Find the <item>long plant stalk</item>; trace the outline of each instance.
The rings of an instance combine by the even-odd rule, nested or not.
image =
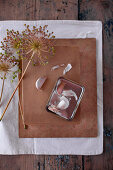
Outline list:
[[[27,127],[24,121],[23,112],[23,110],[22,105],[20,100],[19,98],[19,103],[20,113],[22,121],[24,128],[25,129],[27,129]]]
[[[6,73],[4,73],[3,79],[1,92],[0,99],[0,104],[1,102],[3,93],[4,87],[4,85]]]
[[[32,55],[23,73],[17,85],[10,98],[6,106],[4,111],[3,112],[1,116],[0,121],[3,119],[5,112],[6,112],[9,105],[11,101],[19,86],[28,68],[30,63],[31,63],[31,61],[34,55],[34,53],[32,53]]]
[[[18,86],[18,92],[19,100],[18,105],[19,103],[19,108],[20,112],[19,112],[21,117],[24,128],[25,129],[27,129],[27,126],[24,121],[24,115],[23,117],[24,114],[22,104],[22,99],[20,97],[20,88]]]

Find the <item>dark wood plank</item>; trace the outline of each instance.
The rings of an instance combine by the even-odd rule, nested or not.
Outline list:
[[[17,156],[0,156],[0,170],[44,170],[45,168],[44,160],[44,156],[30,155],[21,155]]]
[[[43,19],[47,20],[45,19],[50,20],[57,20],[55,19],[64,20],[71,20],[78,19],[78,1],[76,0],[69,0],[71,1],[67,0],[40,0],[40,19],[43,20]]]
[[[9,1],[5,0],[0,0],[0,20],[35,20],[37,19],[38,21],[39,17],[40,2],[39,0],[35,1],[37,0],[13,0]],[[36,7],[37,4],[37,9]]]
[[[113,1],[109,0],[100,0],[96,1],[92,0],[88,1],[84,0],[80,0],[79,3],[79,19],[82,20],[101,20],[103,23],[103,59],[104,79],[104,152],[102,155],[98,156],[88,156],[84,157],[84,169],[87,170],[93,169],[94,170],[104,170],[102,169],[108,170],[112,170],[113,168]]]
[[[82,160],[80,156],[72,156],[66,155],[64,156],[60,155],[58,156],[45,156],[45,169],[48,170],[63,170],[61,169],[68,170],[82,170]]]
[[[78,17],[78,0],[69,0],[71,1],[65,0],[60,0],[62,1],[54,0],[8,0],[0,0],[0,20],[25,20],[52,19],[77,19]],[[45,169],[49,170],[60,169],[74,169],[72,170],[77,169],[77,170],[82,169],[82,156],[44,156],[32,155],[4,156],[0,155],[0,170],[41,170]]]

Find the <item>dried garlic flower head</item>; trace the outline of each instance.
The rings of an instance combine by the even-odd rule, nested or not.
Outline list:
[[[1,62],[0,60],[0,72],[2,72],[6,73],[10,71],[11,67],[10,63],[9,63],[5,61]]]
[[[2,80],[5,74],[5,78],[6,78],[6,74],[10,72],[12,68],[12,64],[11,63],[4,60],[5,61],[0,61],[0,77]]]
[[[17,69],[16,71],[12,71],[12,68],[20,63],[18,62],[17,58],[16,60],[14,56],[10,56],[10,54],[6,54],[0,53],[0,76],[2,80],[4,73],[6,75],[8,73],[12,72],[13,76],[13,80],[14,79],[17,77],[16,72],[17,74]]]
[[[36,28],[34,25],[32,29],[30,29],[29,25],[27,25],[25,24],[26,29],[22,32],[22,40],[21,47],[19,48],[23,49],[20,51],[20,56],[23,58],[28,58],[29,60],[29,56],[34,55],[34,59],[38,59],[39,63],[43,65],[47,64],[49,62],[47,62],[49,54],[50,55],[54,55],[55,50],[54,49],[54,41],[52,39],[56,38],[55,37],[53,34],[53,31],[52,33],[48,33],[47,26],[48,25],[46,25],[42,27]]]
[[[25,30],[20,33],[19,31],[9,30],[7,28],[7,36],[1,42],[1,47],[5,52],[6,55],[7,53],[14,57],[14,56],[17,57],[18,55],[19,59],[17,60],[26,59],[30,59],[33,54],[33,59],[36,61],[34,62],[36,65],[38,60],[40,64],[44,65],[48,63],[48,56],[53,55],[54,55],[55,51],[54,47],[54,43],[53,39],[56,37],[53,34],[53,32],[49,33],[49,32],[47,29],[47,25],[46,25],[42,27],[40,26],[38,29],[36,26],[32,26],[34,27],[30,29],[29,25],[26,25],[25,23]]]
[[[19,48],[21,44],[21,35],[18,30],[17,32],[16,30],[16,32],[12,29],[13,30],[8,30],[7,28],[7,36],[2,40],[4,41],[1,41],[2,46],[1,44],[2,51],[3,49],[7,54],[7,52],[12,54],[16,51],[18,54],[19,52]]]

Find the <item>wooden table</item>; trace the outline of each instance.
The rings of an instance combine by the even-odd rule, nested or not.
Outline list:
[[[45,19],[52,20],[101,20],[103,23],[103,58],[104,80],[103,78],[104,84],[104,154],[97,156],[66,156],[68,155],[63,156],[59,155],[60,156],[46,156],[30,155],[8,156],[0,156],[0,170],[63,170],[61,169],[70,170],[113,170],[113,1],[111,0],[0,0],[0,20],[47,20]]]

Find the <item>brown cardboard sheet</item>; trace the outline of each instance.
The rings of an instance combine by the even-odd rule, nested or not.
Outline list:
[[[30,65],[28,69],[20,87],[20,91],[19,95],[22,103],[24,114],[24,118],[25,122],[28,126],[28,129],[24,130],[22,123],[20,115],[19,118],[19,137],[27,138],[29,137],[33,138],[48,137],[95,137],[98,135],[97,126],[97,90],[96,67],[96,39],[92,38],[88,38],[86,39],[56,39],[55,48],[56,52],[54,57],[50,57],[48,65],[44,66],[39,65],[35,66]],[[61,67],[53,71],[51,71],[52,66],[63,64],[68,65],[66,64],[71,63],[72,67],[71,71],[68,72],[64,77],[73,81],[80,84],[80,85],[85,87],[85,92],[82,100],[75,116],[72,121],[68,121],[64,119],[59,117],[56,115],[46,111],[46,105],[53,88],[58,78],[58,77],[62,76],[63,71],[65,67]],[[47,76],[47,80],[44,85],[42,89],[38,91],[35,86],[35,81],[41,76]],[[24,70],[27,63],[25,60],[22,65],[22,69]]]

